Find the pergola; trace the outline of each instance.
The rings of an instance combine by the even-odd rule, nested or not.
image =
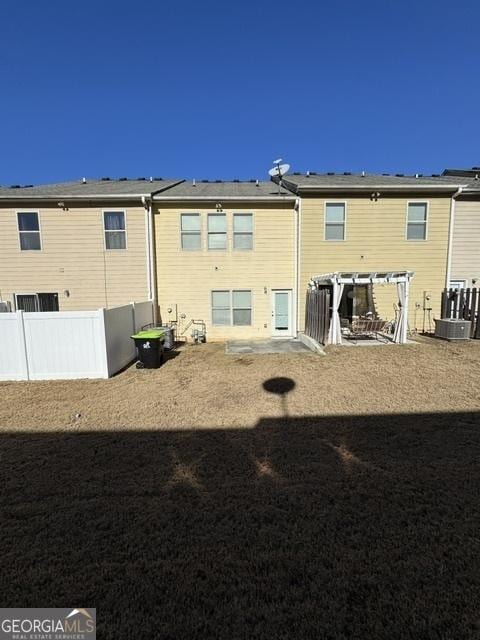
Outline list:
[[[341,344],[342,340],[339,310],[345,284],[396,284],[398,297],[399,313],[395,326],[393,342],[404,345],[407,341],[408,311],[409,287],[410,281],[415,273],[411,271],[396,271],[394,272],[336,272],[314,276],[310,279],[309,286],[314,289],[321,285],[327,285],[333,287],[332,312],[328,340],[329,344]]]

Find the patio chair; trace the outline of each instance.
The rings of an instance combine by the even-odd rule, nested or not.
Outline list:
[[[382,319],[364,318],[357,318],[352,321],[350,329],[350,335],[355,338],[374,338],[388,343],[389,342],[388,338],[384,335],[389,327],[390,323],[387,321]]]

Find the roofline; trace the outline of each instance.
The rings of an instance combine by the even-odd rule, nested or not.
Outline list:
[[[262,195],[254,196],[224,196],[220,194],[216,196],[174,196],[154,195],[153,200],[158,201],[165,200],[182,202],[187,201],[191,202],[206,201],[218,202],[219,200],[226,201],[241,201],[245,200],[252,201],[266,201],[270,202],[289,201],[294,201],[298,198],[293,194],[288,194],[277,196],[260,196]]]
[[[461,195],[468,194],[476,194],[480,195],[480,188],[475,188],[477,189],[471,188],[466,187],[464,188],[463,189]]]
[[[289,184],[297,190],[297,193],[304,191],[310,192],[315,191],[368,191],[375,189],[382,191],[413,190],[417,189],[435,191],[435,190],[455,192],[460,186],[466,186],[466,183],[458,184],[441,185],[429,184],[407,184],[387,185],[383,184],[355,185],[351,185],[347,184],[343,185],[295,185],[289,182]],[[284,178],[283,183],[287,182]]]
[[[109,199],[132,199],[144,197],[151,197],[153,192],[145,192],[147,193],[135,194],[126,194],[120,195],[104,194],[80,195],[82,196],[65,194],[49,195],[21,195],[19,196],[15,195],[9,196],[11,195],[3,196],[0,192],[0,200],[57,200],[61,199],[70,200],[78,200]]]

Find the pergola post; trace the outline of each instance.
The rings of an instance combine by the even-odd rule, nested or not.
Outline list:
[[[407,277],[403,287],[405,287],[404,292],[404,305],[402,309],[403,318],[401,338],[401,344],[406,344],[407,340],[408,318],[409,291],[409,278]]]
[[[338,291],[338,283],[337,279],[333,279],[332,284],[333,288],[332,303],[332,310],[330,327],[329,334],[329,344],[337,344],[337,323]]]

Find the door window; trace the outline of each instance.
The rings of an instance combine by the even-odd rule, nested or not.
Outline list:
[[[275,292],[275,330],[280,331],[288,331],[289,327],[289,292]]]

